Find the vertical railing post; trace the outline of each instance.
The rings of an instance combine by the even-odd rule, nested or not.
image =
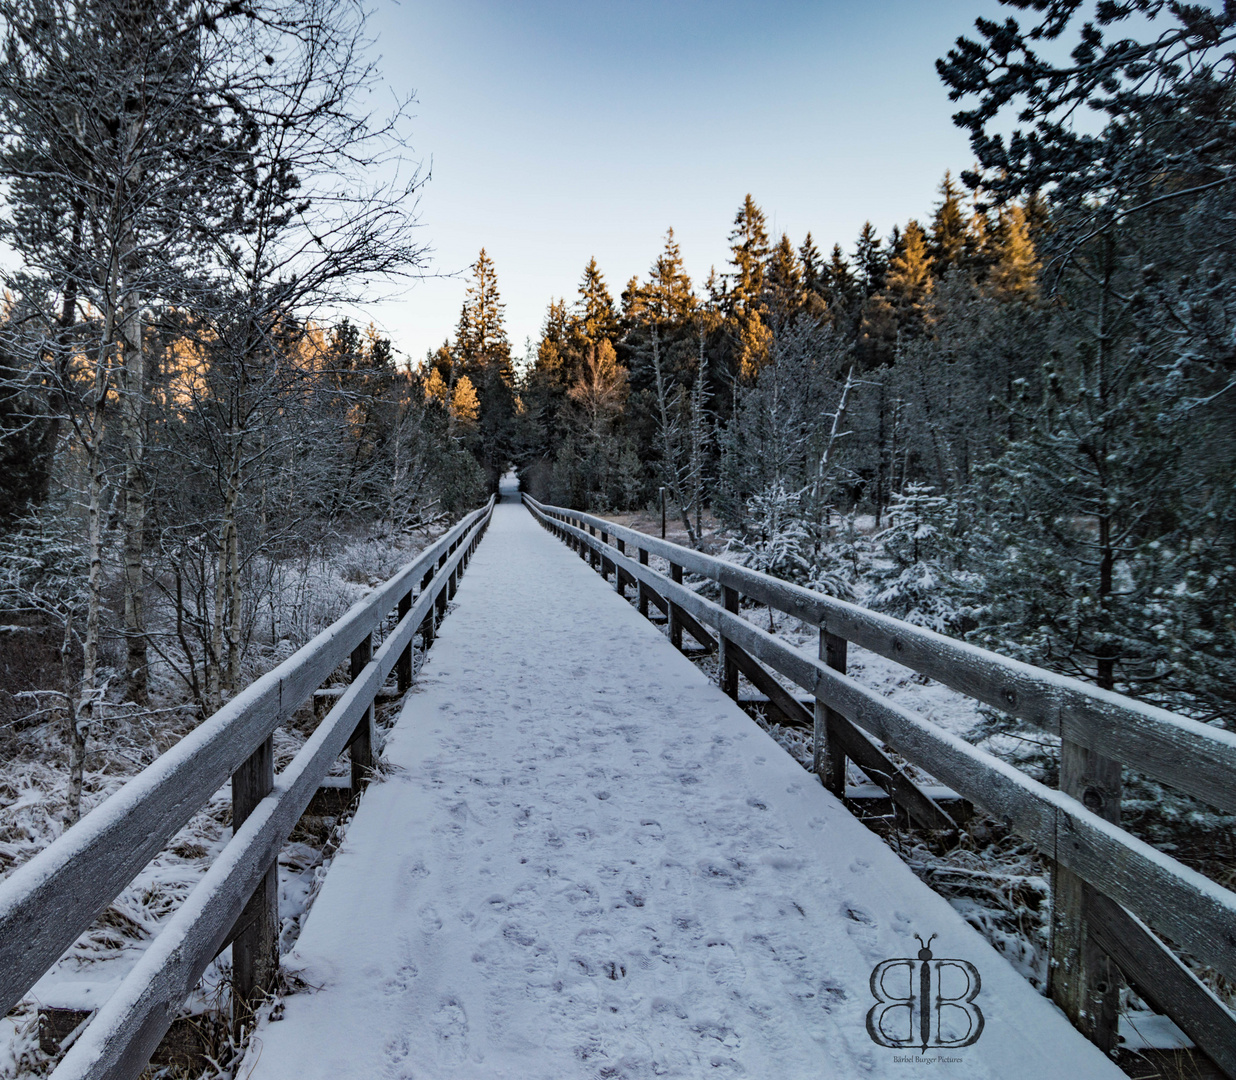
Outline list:
[[[647,597],[647,590],[644,583],[640,581],[637,588],[639,597],[639,614],[647,619],[649,611],[649,601]],[[649,563],[649,555],[646,549],[640,548],[638,551],[638,560],[640,565],[647,566]]]
[[[410,688],[412,679],[412,641],[409,637],[409,643],[401,653],[396,665],[397,689],[400,694],[404,693]],[[412,594],[410,590],[399,602],[397,613],[400,622],[412,608]]]
[[[814,702],[813,769],[827,788],[840,798],[845,796],[846,758],[833,735],[831,726],[837,714],[827,706],[818,695]],[[819,636],[819,658],[835,670],[846,673],[848,645],[846,640],[821,628]]]
[[[435,611],[432,605],[423,619],[420,629],[423,650],[427,650],[432,645],[435,635]],[[434,571],[431,567],[426,573],[421,583],[420,594],[424,595],[434,575]]]
[[[676,649],[682,650],[682,624],[678,614],[679,609],[672,601],[667,598],[668,609],[668,628],[670,641]],[[670,563],[671,579],[674,583],[682,584],[683,578],[683,569],[679,564]]]
[[[606,559],[604,553],[602,553],[600,563],[600,570],[603,580],[608,581],[609,567],[612,565],[610,561]],[[607,545],[609,541],[609,534],[605,531],[601,531],[600,538],[602,545]]]
[[[448,601],[447,592],[445,583],[439,586],[439,591],[434,601],[436,623],[440,624],[445,615]],[[449,557],[449,553],[444,553],[438,561],[437,568],[439,572],[443,569]]]
[[[1052,916],[1049,985],[1050,996],[1076,1026],[1106,1054],[1114,1054],[1118,1043],[1120,973],[1113,962],[1095,941],[1089,930],[1089,907],[1093,889],[1078,876],[1056,862],[1052,871]],[[1121,765],[1066,738],[1061,741],[1059,790],[1073,797],[1103,819],[1119,825],[1122,789]]]
[[[598,569],[599,561],[599,555],[595,548],[589,546],[590,564],[594,570]],[[588,525],[588,531],[594,538],[596,535],[596,530],[594,526]]]
[[[373,746],[374,741],[372,701],[359,721],[349,745],[351,764],[351,784],[353,796],[361,791],[374,766]],[[367,635],[351,654],[350,663],[351,680],[355,682],[372,658],[372,633]]]
[[[271,863],[238,919],[232,945],[232,1017],[234,1034],[239,1038],[250,1021],[259,998],[274,987],[279,962],[278,865],[277,860]],[[232,776],[232,826],[234,835],[252,811],[273,788],[273,737],[268,737]]]
[[[622,574],[619,564],[615,561],[614,563],[615,581],[615,591],[625,599],[625,585],[623,581]],[[625,542],[620,538],[616,538],[615,542],[617,549],[620,554],[625,554]]]
[[[738,695],[738,669],[730,654],[730,646],[724,630],[719,630],[718,675],[719,685],[725,694],[736,700]],[[739,610],[739,594],[737,590],[723,584],[722,589],[724,610],[736,614]]]

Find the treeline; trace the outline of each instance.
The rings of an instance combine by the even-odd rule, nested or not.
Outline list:
[[[796,492],[810,487],[808,514],[861,502],[881,517],[893,495],[928,467],[972,469],[975,451],[957,463],[923,445],[923,414],[913,415],[908,402],[918,396],[897,365],[910,345],[940,323],[939,299],[962,291],[993,306],[1024,307],[1038,299],[1034,237],[1046,213],[1037,200],[992,212],[975,209],[948,175],[932,219],[925,227],[913,220],[884,239],[868,222],[848,255],[836,244],[824,259],[810,233],[799,242],[769,236],[765,214],[749,194],[737,211],[729,238],[731,258],[723,274],[713,270],[701,289],[693,287],[671,229],[647,279],[628,282],[616,305],[594,260],[584,271],[576,301],[551,303],[538,349],[520,390],[524,414],[519,451],[527,484],[544,496],[594,510],[644,505],[664,483],[692,537],[705,500],[732,526],[745,522],[749,500],[777,484]],[[836,412],[849,375],[853,389],[846,397],[849,425],[841,442],[826,419]]]
[[[413,213],[420,179],[398,160],[404,109],[374,115],[364,100],[377,75],[366,59],[364,11],[346,0],[145,3],[132,0],[2,0],[4,47],[0,60],[0,174],[6,191],[0,234],[16,255],[0,315],[0,580],[6,684],[0,719],[8,726],[47,716],[67,717],[73,812],[79,803],[87,735],[109,701],[148,702],[153,664],[163,673],[161,704],[186,696],[207,715],[244,682],[243,660],[257,638],[274,647],[290,632],[279,617],[282,566],[331,545],[360,524],[380,522],[393,531],[477,501],[484,481],[473,455],[451,438],[445,412],[428,404],[417,376],[396,369],[389,342],[329,314],[364,297],[370,281],[416,272],[426,261]]]
[[[1222,45],[1236,33],[1236,17],[1198,8],[1155,12],[1144,40],[1122,35],[1135,6],[1098,5],[1068,68],[1035,54],[1036,41],[1065,33],[1078,8],[1063,1],[1044,3],[1035,23],[981,24],[938,67],[954,98],[972,104],[956,120],[971,131],[979,168],[958,184],[946,175],[930,215],[881,235],[867,224],[851,247],[822,254],[813,237],[769,236],[765,215],[749,195],[734,216],[728,265],[692,284],[671,231],[646,278],[630,280],[615,299],[594,259],[585,269],[576,298],[551,302],[541,337],[517,383],[504,367],[501,414],[488,419],[482,393],[478,421],[491,457],[517,460],[525,487],[541,499],[600,512],[648,505],[663,485],[692,542],[700,538],[706,508],[720,520],[749,564],[1206,719],[1231,722],[1235,695],[1229,669],[1236,642],[1236,220],[1230,153],[1236,131],[1236,72]],[[1101,134],[1076,134],[1059,116],[1080,106],[1110,118]],[[1007,141],[991,130],[993,116],[1016,101],[1025,127]],[[449,341],[432,361],[446,382],[457,364]]]

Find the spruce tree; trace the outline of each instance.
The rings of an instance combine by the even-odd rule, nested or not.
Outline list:
[[[913,329],[924,313],[924,305],[932,289],[932,263],[925,235],[918,222],[912,219],[907,225],[903,235],[901,249],[889,262],[884,295],[895,311],[901,329]]]
[[[783,234],[778,244],[769,257],[766,274],[768,306],[775,319],[792,319],[799,313],[805,302],[803,275],[796,252],[787,234]]]
[[[828,283],[828,268],[809,231],[798,249],[799,261],[802,271],[804,310],[811,317],[817,319],[829,318],[830,294]]]
[[[672,227],[667,229],[664,247],[651,269],[647,285],[635,287],[635,291],[627,305],[626,316],[629,322],[647,323],[653,321],[664,328],[668,326],[682,327],[689,324],[697,303],[690,278],[687,272]]]
[[[486,472],[491,489],[495,489],[498,481],[515,453],[515,416],[514,375],[504,321],[504,305],[501,301],[493,263],[483,247],[473,268],[473,275],[461,313],[454,348],[460,378],[467,375],[479,399],[479,459]]]
[[[987,286],[992,295],[1001,300],[1018,300],[1033,302],[1038,296],[1038,275],[1041,267],[1030,232],[1024,208],[1017,204],[1010,204],[1000,210],[999,226],[993,245],[993,261],[987,276]]]
[[[771,255],[765,215],[748,193],[736,214],[729,238],[731,254],[730,263],[735,268],[729,276],[727,298],[728,312],[742,324],[748,322],[747,317],[761,308],[765,291],[765,268]]]
[[[482,248],[472,270],[472,277],[461,312],[454,344],[454,352],[461,366],[462,373],[474,376],[490,366],[498,366],[507,385],[511,385],[510,348],[504,325],[504,305],[500,298],[493,261]]]
[[[825,271],[825,278],[830,309],[838,313],[852,313],[861,302],[858,283],[853,270],[846,258],[839,244],[834,244]]]
[[[825,297],[826,287],[826,267],[822,256],[815,244],[809,230],[798,250],[799,261],[802,269],[803,288],[809,292],[813,292]]]
[[[579,288],[579,298],[576,305],[578,320],[584,340],[589,344],[596,345],[604,338],[612,343],[618,335],[618,318],[611,295],[593,256],[585,269]]]
[[[940,201],[934,211],[930,241],[928,247],[933,271],[937,277],[944,277],[952,267],[962,264],[965,253],[967,225],[962,204],[962,191],[947,170],[939,188]]]

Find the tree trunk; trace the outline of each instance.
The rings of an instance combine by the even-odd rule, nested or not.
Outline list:
[[[652,335],[652,353],[659,413],[659,424],[666,481],[677,506],[690,542],[693,547],[698,545],[698,539],[690,519],[689,507],[684,498],[678,470],[677,457],[668,410],[668,404],[660,360],[659,336],[654,325]]]
[[[102,417],[98,415],[98,421],[86,446],[89,477],[88,514],[88,549],[89,567],[86,633],[83,645],[83,671],[80,690],[74,707],[70,711],[69,748],[68,820],[71,825],[80,819],[87,736],[91,723],[99,718],[102,706],[97,694],[97,672],[102,600],[102,504],[104,489],[103,465],[101,459]],[[96,406],[97,415],[102,412],[102,403]]]
[[[146,410],[146,384],[140,295],[130,293],[120,324],[123,353],[121,407],[121,435],[124,449],[123,514],[124,628],[126,652],[125,691],[129,700],[145,705],[148,695],[148,658],[144,622],[143,581],[144,531],[146,502],[145,478],[143,469]]]

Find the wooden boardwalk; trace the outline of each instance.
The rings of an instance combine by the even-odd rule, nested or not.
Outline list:
[[[368,789],[292,955],[283,961],[300,986],[259,1027],[238,1076],[260,1080],[335,1078],[591,1077],[884,1077],[913,1075],[916,1067],[965,1078],[1118,1077],[1122,1075],[906,866],[577,557],[538,526],[524,507],[500,503],[385,749],[386,776]],[[965,960],[981,974],[982,1035],[969,1047],[928,1049],[931,1065],[913,1063],[914,1050],[877,1045],[868,1031],[872,969],[883,960],[918,955],[916,935],[931,936],[935,956]]]

